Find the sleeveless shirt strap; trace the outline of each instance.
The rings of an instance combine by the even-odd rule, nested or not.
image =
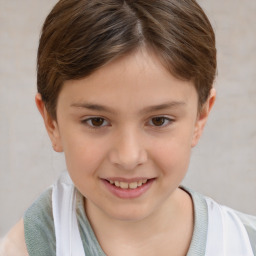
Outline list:
[[[56,244],[56,256],[85,256],[82,242],[79,231],[76,213],[76,190],[68,173],[64,173],[59,179],[53,186],[52,197],[52,203],[54,224],[55,228]]]
[[[208,208],[208,228],[206,250],[206,256],[231,256],[253,256],[253,253],[248,235],[245,228],[243,224],[233,210],[227,207],[219,205],[211,199],[206,197],[206,200]]]

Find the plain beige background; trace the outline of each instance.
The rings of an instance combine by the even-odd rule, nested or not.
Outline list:
[[[199,146],[193,150],[193,154],[190,169],[184,184],[202,193],[210,196],[219,202],[256,216],[256,90],[256,0],[199,0],[210,18],[216,32],[218,53],[218,75],[215,86],[218,92],[217,101]],[[0,238],[22,215],[25,210],[41,192],[51,184],[65,167],[63,155],[53,152],[41,119],[34,103],[34,96],[36,92],[36,54],[40,29],[44,19],[56,0],[0,0],[0,166]]]

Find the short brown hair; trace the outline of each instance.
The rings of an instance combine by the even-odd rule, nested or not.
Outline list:
[[[207,100],[216,74],[216,59],[215,36],[211,24],[201,7],[193,0],[70,0],[60,0],[55,6],[47,17],[43,27],[38,51],[37,74],[37,86],[48,111],[52,117],[56,119],[56,106],[58,96],[64,81],[83,78],[89,75],[110,61],[133,51],[139,47],[147,47],[156,52],[165,67],[178,78],[193,81],[199,97],[199,107]]]

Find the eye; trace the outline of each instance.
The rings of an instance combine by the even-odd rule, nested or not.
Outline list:
[[[172,121],[173,123],[173,120],[169,118],[162,116],[157,116],[159,117],[155,117],[151,118],[151,120],[149,122],[150,125],[158,127],[163,127],[169,125]]]
[[[93,118],[89,118],[81,121],[83,122],[81,123],[84,123],[90,127],[91,128],[98,128],[108,126],[109,124],[104,118],[100,117],[91,117]]]

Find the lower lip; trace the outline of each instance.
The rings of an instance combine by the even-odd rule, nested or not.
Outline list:
[[[120,198],[125,199],[130,199],[137,198],[144,194],[147,190],[148,191],[155,179],[151,179],[141,186],[136,188],[137,189],[123,189],[114,185],[110,184],[108,181],[104,180],[102,180],[106,187],[111,193]]]

